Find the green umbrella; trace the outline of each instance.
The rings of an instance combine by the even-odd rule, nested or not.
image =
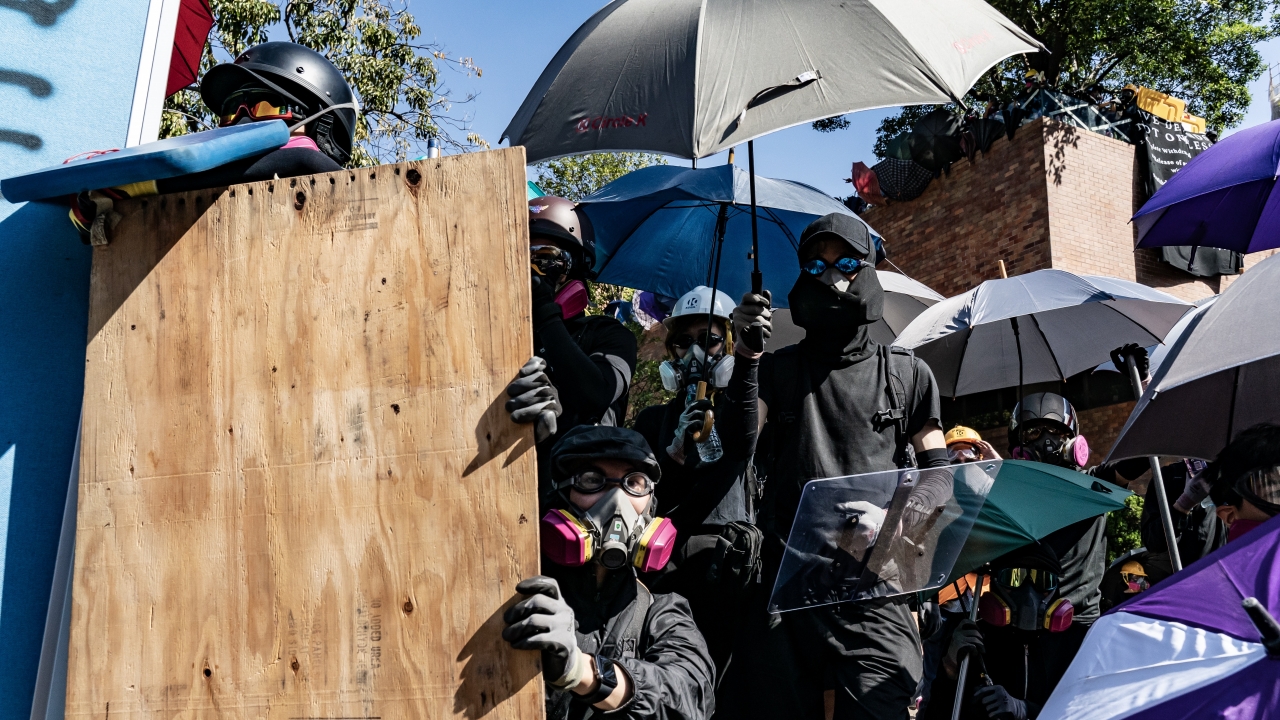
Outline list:
[[[952,581],[1017,548],[1045,537],[1055,531],[1079,521],[1122,508],[1130,492],[1082,473],[1043,463],[1015,460],[1004,460],[993,485],[953,568]]]

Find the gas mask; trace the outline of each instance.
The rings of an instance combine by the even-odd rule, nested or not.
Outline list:
[[[552,509],[543,517],[541,525],[542,550],[551,561],[562,566],[577,567],[594,560],[609,570],[616,570],[630,564],[641,572],[654,572],[666,566],[674,547],[677,533],[670,519],[637,514],[628,496],[621,488],[613,487],[591,508],[585,511],[568,504],[568,509]]]
[[[1053,573],[1040,569],[1007,568],[999,571],[991,584],[991,591],[983,595],[979,603],[979,615],[984,622],[997,627],[1011,626],[1024,631],[1047,630],[1051,632],[1062,632],[1069,628],[1074,618],[1074,607],[1069,600],[1058,596],[1058,577]]]
[[[1086,467],[1090,453],[1089,445],[1085,437],[1081,435],[1065,439],[1054,433],[1042,431],[1035,437],[1012,449],[1011,454],[1014,459],[1035,461],[1075,469]],[[1026,434],[1030,435],[1032,431],[1028,430]]]
[[[693,344],[683,358],[662,361],[659,370],[664,389],[670,392],[675,392],[700,381],[706,381],[711,387],[723,389],[728,385],[734,369],[734,356],[721,354],[709,358],[699,344]]]

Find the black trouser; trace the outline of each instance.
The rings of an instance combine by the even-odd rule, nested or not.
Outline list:
[[[922,661],[914,622],[906,612],[899,613],[912,625],[894,629],[897,636],[916,639],[893,656],[876,647],[882,638],[868,638],[860,623],[865,619],[865,605],[847,603],[806,610],[792,611],[771,616],[765,612],[777,566],[776,559],[747,611],[734,648],[733,657],[717,692],[717,718],[739,718],[823,720],[824,716],[824,690],[834,688],[836,720],[872,720],[906,718],[922,673]],[[906,599],[890,599],[872,604],[896,608]]]

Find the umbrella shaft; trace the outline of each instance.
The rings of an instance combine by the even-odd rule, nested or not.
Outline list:
[[[1178,547],[1176,541],[1176,535],[1173,524],[1158,457],[1150,455],[1149,460],[1152,476],[1151,482],[1155,484],[1156,499],[1173,570],[1177,572],[1182,570],[1182,564]],[[1140,375],[1134,359],[1131,355],[1126,355],[1126,362],[1136,398],[1141,398],[1143,391]]]
[[[972,655],[968,653],[961,661],[957,678],[957,686],[955,699],[951,716],[952,720],[959,720],[964,696],[964,691],[970,662]],[[979,600],[984,580],[984,573],[980,571],[977,576],[977,582],[973,590],[973,598],[970,604],[969,613],[969,620],[976,620],[978,615]]]

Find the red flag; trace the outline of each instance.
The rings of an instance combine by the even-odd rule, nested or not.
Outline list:
[[[174,39],[174,43],[166,89],[166,96],[170,96],[197,81],[203,51],[214,22],[208,0],[181,0],[181,4]]]

